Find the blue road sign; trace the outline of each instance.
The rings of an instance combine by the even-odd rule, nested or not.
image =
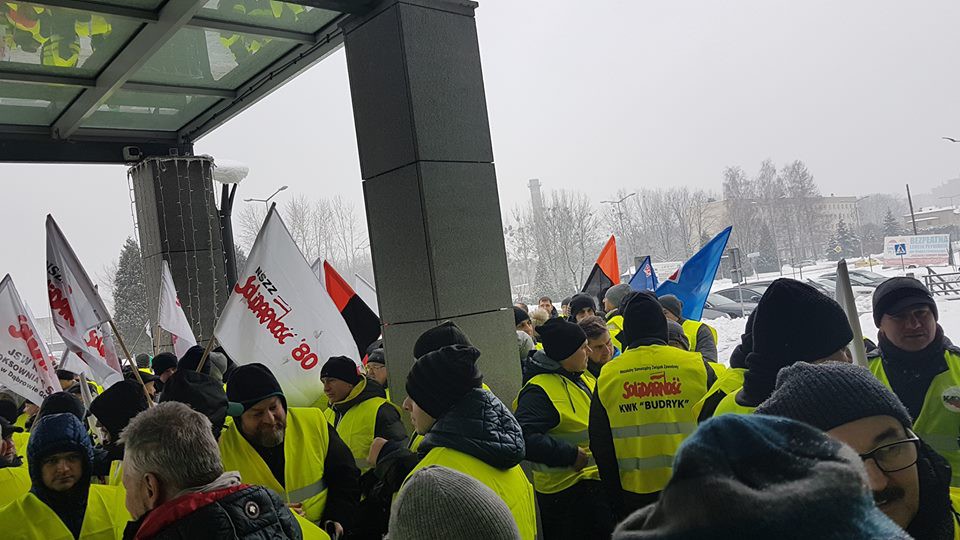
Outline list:
[[[905,256],[907,253],[907,248],[905,243],[896,243],[894,247],[895,249],[895,255],[900,256]]]

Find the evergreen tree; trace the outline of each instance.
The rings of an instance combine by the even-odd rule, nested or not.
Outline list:
[[[847,227],[845,221],[841,218],[837,223],[837,229],[832,244],[828,246],[828,251],[827,255],[830,260],[838,260],[841,258],[847,258],[854,257],[859,255],[859,240],[851,229]]]
[[[756,261],[756,268],[758,272],[772,272],[779,271],[779,261],[777,255],[777,247],[773,236],[768,226],[764,224],[760,228],[759,242],[759,251],[760,255]]]
[[[114,320],[121,335],[131,354],[152,352],[151,339],[144,334],[144,329],[149,319],[146,289],[143,279],[143,268],[139,245],[129,236],[122,247],[113,282]],[[122,355],[122,350],[117,353]]]
[[[883,219],[882,229],[884,237],[891,236],[898,236],[904,233],[902,225],[893,213],[891,209],[888,208]]]

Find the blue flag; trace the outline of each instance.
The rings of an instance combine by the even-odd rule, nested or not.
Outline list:
[[[658,284],[657,276],[651,262],[650,256],[647,256],[637,269],[629,284],[633,290],[644,291],[642,290],[652,291],[656,291]]]
[[[697,321],[701,319],[704,305],[711,288],[732,229],[732,227],[727,227],[705,245],[679,268],[655,290],[658,297],[670,294],[674,295],[683,302],[682,316],[686,319]]]

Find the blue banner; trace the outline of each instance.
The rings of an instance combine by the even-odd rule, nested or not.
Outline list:
[[[658,284],[658,280],[649,255],[647,256],[640,265],[631,279],[629,283],[632,289],[640,291],[644,290],[651,291],[656,291]]]
[[[655,290],[658,297],[670,294],[674,295],[682,301],[683,305],[682,314],[685,319],[699,321],[702,316],[703,308],[709,294],[724,251],[733,227],[727,227],[705,245],[679,268]]]

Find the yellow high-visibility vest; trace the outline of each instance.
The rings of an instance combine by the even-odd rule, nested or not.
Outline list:
[[[623,352],[623,347],[618,338],[623,329],[623,315],[615,315],[605,322],[610,335],[612,345]]]
[[[734,394],[743,386],[744,376],[747,368],[726,368],[722,371],[716,371],[716,366],[711,363],[717,374],[717,379],[701,400],[694,405],[694,412],[698,418],[707,400],[718,392],[722,392],[727,395]]]
[[[496,468],[474,457],[450,448],[436,447],[430,450],[406,478],[404,482],[417,471],[428,466],[437,465],[451,468],[476,479],[498,494],[505,503],[516,521],[522,540],[533,540],[537,533],[535,502],[533,489],[519,465],[506,470]]]
[[[928,444],[951,464],[952,472],[951,486],[960,488],[960,446],[958,446],[958,432],[960,432],[960,355],[946,349],[944,354],[946,363],[948,369],[934,377],[926,393],[919,417],[914,420],[913,432]],[[870,370],[887,387],[892,388],[884,370],[881,357],[876,357],[870,361]]]
[[[73,535],[67,527],[51,509],[32,493],[26,493],[9,504],[0,508],[0,529],[5,540],[74,540]],[[80,540],[115,540],[121,538],[126,524],[131,518],[125,507],[125,493],[113,486],[91,485],[80,535]]]
[[[27,469],[23,467],[6,467],[0,469],[0,507],[10,503],[29,492],[32,483]]]
[[[533,473],[533,485],[537,492],[551,494],[566,490],[582,480],[599,480],[599,472],[589,447],[588,425],[591,396],[596,383],[593,377],[583,378],[589,389],[589,393],[562,375],[554,373],[550,374],[544,373],[532,377],[526,384],[541,387],[553,404],[560,417],[558,424],[547,432],[548,436],[573,444],[585,450],[588,456],[588,465],[578,472],[571,467],[550,467],[540,463],[531,462]],[[519,395],[512,405],[515,411],[518,405]]]
[[[241,433],[236,420],[223,430],[219,443],[224,470],[239,472],[244,483],[263,486],[276,492],[288,503],[302,503],[306,516],[310,521],[319,522],[325,509],[327,488],[324,478],[324,463],[329,444],[328,425],[321,411],[315,408],[300,408],[290,407],[287,411],[284,447],[285,466],[283,487],[276,479],[268,466]]]
[[[325,416],[328,422],[335,427],[342,440],[349,447],[361,474],[372,468],[372,464],[368,463],[367,459],[374,436],[377,414],[381,406],[385,405],[397,408],[392,403],[381,397],[373,397],[353,406],[337,421],[335,412],[332,406],[324,411]],[[365,390],[367,379],[364,378],[361,382],[357,384],[343,402],[349,401],[357,397]]]
[[[711,331],[715,343],[717,343],[718,335],[717,331],[712,327],[701,321],[684,320],[682,324],[683,331],[687,338],[689,343],[689,351],[696,351],[697,341],[698,343],[697,336],[700,326],[705,325]]]
[[[27,447],[29,442],[30,433],[25,431],[25,432],[14,432],[11,437],[16,449],[17,455],[22,456],[22,463],[21,468],[28,469]]]
[[[748,406],[740,405],[736,400],[736,396],[742,388],[742,384],[740,387],[729,393],[719,402],[715,410],[713,417],[716,417],[725,414],[752,414],[756,408]]]
[[[603,366],[598,381],[597,396],[608,415],[618,465],[621,487],[627,491],[639,494],[655,493],[663,489],[672,475],[673,459],[680,445],[697,427],[697,418],[693,411],[694,406],[707,392],[707,371],[701,355],[665,345],[650,345],[630,349]]]

